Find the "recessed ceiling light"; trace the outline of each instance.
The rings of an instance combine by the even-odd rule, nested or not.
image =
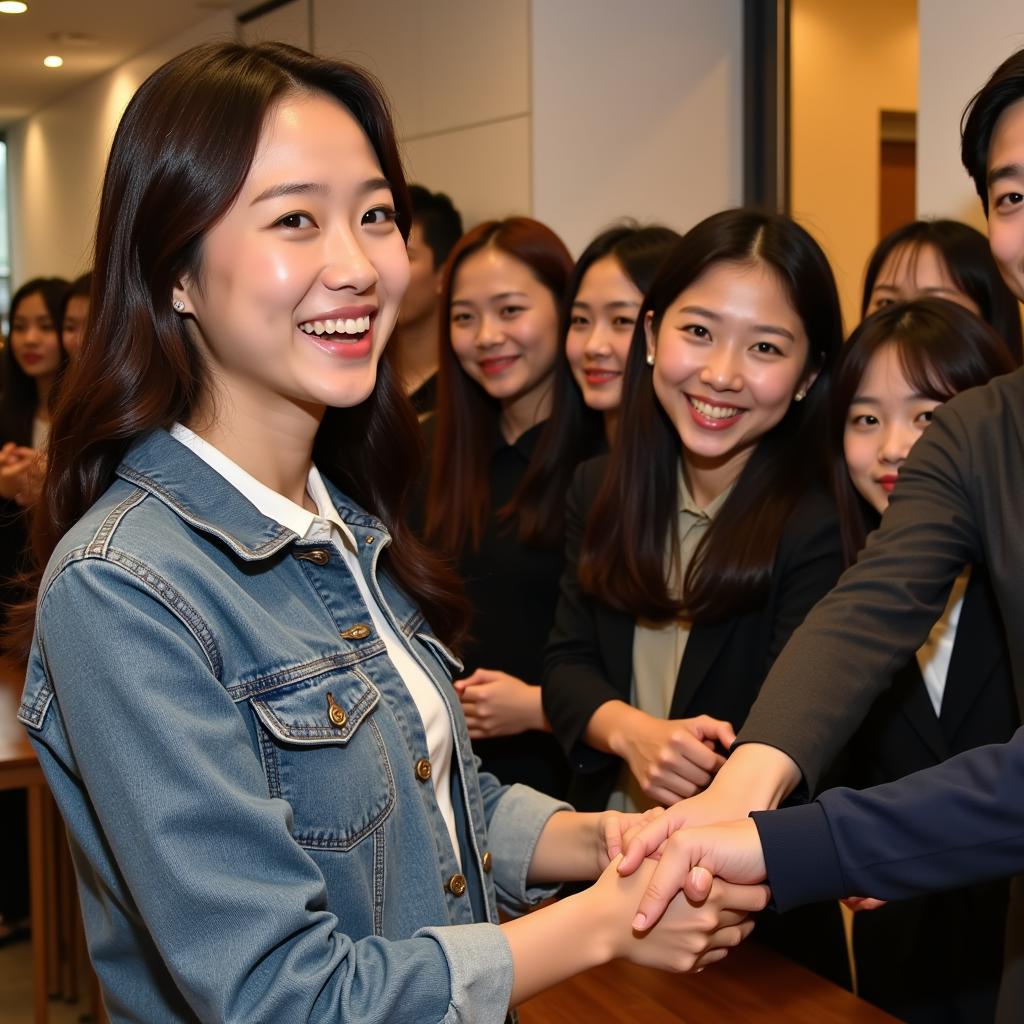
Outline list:
[[[0,13],[11,14],[16,14],[25,13],[28,8],[28,4],[19,0],[3,0],[0,3]]]
[[[64,62],[62,57],[55,55],[51,55],[44,58],[43,65],[49,68],[59,68],[63,66]]]

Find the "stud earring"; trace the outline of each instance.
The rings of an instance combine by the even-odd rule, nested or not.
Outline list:
[[[794,396],[794,401],[799,402],[803,401],[806,396],[806,389],[800,389]]]
[[[648,366],[654,366],[655,362],[655,358],[654,353],[648,352],[646,356],[646,361]]]
[[[179,313],[183,312],[185,309],[185,302],[181,299],[176,299],[172,301],[172,306],[175,311]]]

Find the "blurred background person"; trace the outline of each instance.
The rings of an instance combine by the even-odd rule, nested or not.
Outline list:
[[[461,216],[447,195],[413,183],[409,190],[412,201],[413,219],[408,241],[410,268],[410,284],[401,305],[398,322],[389,346],[405,388],[418,415],[422,417],[434,410],[436,404],[440,294],[445,263],[452,248],[463,234]]]

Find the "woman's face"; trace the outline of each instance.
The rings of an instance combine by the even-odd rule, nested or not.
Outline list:
[[[504,406],[533,398],[549,381],[558,356],[558,313],[554,297],[525,263],[489,244],[466,257],[458,266],[452,284],[450,315],[450,335],[453,351],[464,371],[492,397]]]
[[[880,269],[869,298],[867,314],[873,313],[886,306],[919,298],[936,297],[957,303],[976,315],[980,315],[980,308],[972,298],[963,292],[953,279],[944,258],[933,245],[907,245],[895,248],[884,261]]]
[[[68,301],[63,319],[61,336],[64,348],[70,357],[76,357],[81,345],[89,309],[89,297],[81,295],[74,295]]]
[[[15,360],[26,375],[33,378],[43,378],[54,375],[60,367],[62,352],[58,326],[52,318],[41,293],[36,292],[23,297],[11,313],[10,343]]]
[[[707,270],[667,307],[655,336],[651,323],[645,324],[649,359],[653,355],[653,385],[656,396],[681,437],[684,463],[711,468],[742,467],[760,438],[781,421],[798,391],[809,387],[815,374],[808,371],[809,343],[801,320],[776,274],[761,264],[718,263]]]
[[[206,355],[218,393],[226,392],[234,405],[264,411],[297,406],[320,413],[325,406],[348,407],[364,401],[374,388],[378,360],[393,326],[410,271],[405,244],[396,224],[393,198],[368,138],[348,111],[331,97],[316,94],[288,96],[269,111],[250,171],[233,206],[204,236],[199,274],[174,290],[197,329],[193,333]]]
[[[584,274],[572,307],[571,321],[566,340],[566,354],[574,377],[588,406],[599,411],[616,410],[621,402],[622,379],[637,317],[643,300],[642,294],[614,256],[610,255],[595,261]]]
[[[942,402],[917,392],[904,375],[895,344],[886,344],[872,355],[848,411],[844,433],[844,453],[850,477],[857,491],[879,513],[885,512],[900,469],[911,449],[931,421],[933,411]]]

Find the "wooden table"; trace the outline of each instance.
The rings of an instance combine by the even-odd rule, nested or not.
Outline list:
[[[524,1003],[520,1009],[521,1024],[578,1024],[583,1021],[606,1024],[718,1024],[730,1020],[748,1024],[893,1024],[894,1018],[809,971],[750,941],[698,975],[674,975],[617,961],[577,976]]]
[[[46,861],[45,822],[48,793],[43,773],[25,732],[9,712],[16,708],[21,688],[19,681],[0,677],[3,714],[0,723],[0,790],[23,788],[27,790],[28,804],[30,891],[34,1017],[35,1024],[45,1024],[48,1020],[47,960],[45,937],[47,930],[45,909]]]

